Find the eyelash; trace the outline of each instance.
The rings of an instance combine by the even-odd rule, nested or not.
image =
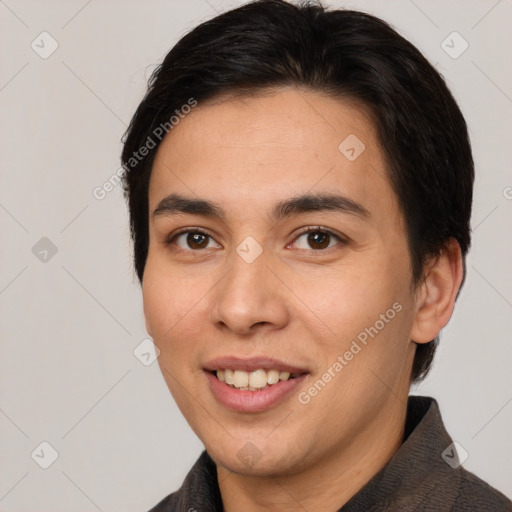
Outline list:
[[[310,233],[319,233],[328,235],[338,240],[342,244],[347,244],[347,239],[322,226],[309,226],[298,233],[294,240],[294,241],[301,237],[302,235]],[[188,227],[180,230],[169,237],[164,243],[168,246],[172,245],[174,242],[180,235],[190,233],[200,234],[212,239],[214,237],[199,227]],[[314,252],[325,252],[335,247],[335,246],[322,249],[309,249]],[[190,252],[200,252],[205,249],[193,250],[195,249],[183,249],[179,248],[179,249]]]

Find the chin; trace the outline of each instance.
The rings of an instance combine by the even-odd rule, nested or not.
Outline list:
[[[263,435],[261,438],[252,440],[244,439],[231,439],[224,445],[216,443],[210,444],[204,443],[207,451],[215,462],[232,472],[246,476],[275,477],[296,473],[305,464],[301,462],[306,456],[305,452],[302,456],[297,451],[297,443],[289,442],[279,439],[266,439]],[[285,439],[292,439],[292,437],[285,437]]]

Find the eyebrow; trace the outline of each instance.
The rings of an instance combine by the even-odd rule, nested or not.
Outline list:
[[[371,217],[370,213],[365,207],[353,200],[337,194],[319,193],[299,195],[276,203],[269,215],[269,221],[275,222],[291,216],[309,212],[334,211],[355,216],[365,220]],[[192,198],[173,193],[162,199],[158,204],[153,213],[153,217],[163,215],[169,215],[192,214],[219,219],[225,221],[227,216],[221,206],[208,200]]]

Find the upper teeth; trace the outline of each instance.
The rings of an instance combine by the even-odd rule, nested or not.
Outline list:
[[[276,383],[280,380],[287,381],[290,377],[290,373],[272,369],[267,371],[263,369],[259,369],[251,372],[247,372],[242,370],[236,370],[227,369],[223,370],[217,370],[216,374],[219,379],[229,385],[242,390],[259,390]]]

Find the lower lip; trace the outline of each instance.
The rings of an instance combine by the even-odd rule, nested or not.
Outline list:
[[[250,391],[240,390],[232,387],[219,380],[216,376],[209,372],[206,372],[210,387],[216,399],[224,406],[230,409],[241,412],[261,412],[276,406],[290,396],[303,381],[307,374],[285,381],[280,381],[260,391]]]

